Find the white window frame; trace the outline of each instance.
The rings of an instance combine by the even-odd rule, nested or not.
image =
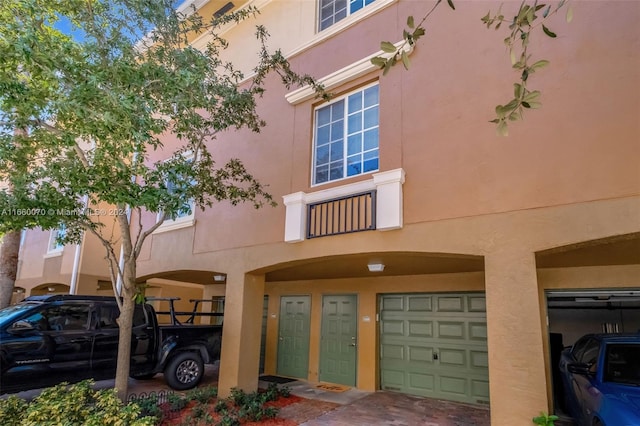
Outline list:
[[[314,108],[313,119],[313,133],[312,152],[311,175],[311,186],[314,187],[340,181],[351,178],[378,172],[380,168],[380,137],[379,133],[380,123],[380,115],[379,111],[380,105],[380,96],[379,81],[374,82],[360,87],[336,98],[330,102],[319,105]],[[347,99],[354,94],[361,93],[370,88],[378,86],[378,103],[375,105],[378,109],[377,125],[373,127],[367,128],[367,130],[378,129],[377,153],[378,167],[374,169],[365,171],[351,175],[348,174],[348,138],[349,134],[348,125],[348,119],[349,115]],[[344,100],[343,127],[342,131],[343,155],[342,159],[343,167],[343,172],[342,177],[334,179],[329,178],[331,171],[329,168],[329,175],[327,180],[322,182],[317,182],[317,174],[316,155],[317,155],[318,111],[340,102]],[[363,112],[371,107],[364,108],[364,104],[359,112]],[[362,156],[366,152],[363,148],[360,152]],[[364,126],[360,132],[364,133]]]
[[[321,28],[322,20],[322,1],[330,1],[335,7],[335,3],[340,0],[317,0],[317,8],[316,31],[318,34],[329,29],[337,24],[342,21],[374,4],[379,0],[344,0],[346,4],[346,15],[338,20],[332,23],[325,28]],[[352,11],[352,3],[358,2],[362,1],[363,3],[362,7],[358,10]],[[335,17],[335,9],[334,14],[330,16]]]
[[[63,233],[66,232],[66,228],[63,224],[57,229],[53,229],[50,231],[50,235],[47,248],[47,256],[52,257],[61,255],[66,245],[61,244],[56,241],[61,232]]]
[[[195,223],[195,203],[193,199],[187,200],[190,205],[190,209],[191,213],[187,215],[177,217],[174,219],[166,219],[153,233],[160,233],[182,228],[193,226]],[[188,152],[183,155],[186,160],[194,160],[194,156],[192,152]],[[156,219],[156,222],[160,220],[163,215],[163,212],[158,212]]]

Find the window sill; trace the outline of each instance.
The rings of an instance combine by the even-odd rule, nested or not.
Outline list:
[[[195,225],[195,219],[192,215],[187,217],[180,218],[173,220],[167,220],[159,227],[152,234],[158,234],[178,229],[184,228],[191,227]]]
[[[63,248],[53,251],[48,251],[44,256],[45,259],[50,258],[52,258],[62,256],[64,249],[65,248]]]

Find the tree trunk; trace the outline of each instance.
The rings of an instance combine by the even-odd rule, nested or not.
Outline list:
[[[128,394],[128,383],[130,368],[131,349],[132,325],[135,306],[136,303],[134,299],[135,289],[136,261],[126,260],[124,267],[124,276],[121,294],[122,298],[122,309],[118,321],[120,334],[119,335],[119,345],[117,359],[117,367],[115,381],[115,386],[118,396],[121,401],[126,402]]]
[[[4,235],[0,244],[0,309],[10,305],[16,279],[17,275],[21,233],[20,231],[12,231]]]

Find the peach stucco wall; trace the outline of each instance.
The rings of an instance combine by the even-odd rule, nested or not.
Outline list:
[[[496,136],[491,120],[494,105],[508,101],[516,77],[502,43],[503,32],[487,31],[478,19],[498,3],[461,2],[456,11],[440,9],[428,25],[428,33],[411,56],[412,67],[408,72],[398,67],[382,78],[377,71],[335,89],[336,94],[380,78],[380,170],[403,168],[407,176],[404,188],[404,220],[407,224],[630,196],[640,194],[640,133],[638,115],[640,98],[629,88],[640,87],[638,52],[640,36],[635,24],[640,13],[632,2],[584,2],[574,5],[574,21],[567,25],[560,16],[550,24],[560,37],[553,40],[538,33],[531,44],[533,53],[551,61],[551,65],[531,76],[530,86],[543,92],[543,108],[527,113],[524,121],[512,123],[509,138]],[[238,156],[279,201],[284,194],[321,189],[362,179],[358,177],[332,184],[310,188],[313,100],[292,107],[284,98],[286,91],[275,78],[268,80],[266,94],[258,108],[268,125],[258,135],[245,131],[229,131],[209,144],[219,162]],[[321,77],[377,51],[380,39],[398,40],[404,16],[422,12],[419,2],[401,1],[292,58],[294,68]],[[223,202],[204,212],[196,212],[197,228],[207,232],[196,232],[191,246],[194,254],[282,241],[284,206],[255,210],[249,205],[233,207]],[[299,20],[290,16],[296,7],[284,14],[269,11],[283,7],[283,2],[275,1],[264,7],[260,22],[279,29]],[[250,43],[249,28],[238,26],[227,35],[233,42]],[[616,27],[616,31],[604,31],[604,24]]]

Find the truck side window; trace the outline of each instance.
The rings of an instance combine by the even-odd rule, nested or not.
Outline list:
[[[102,305],[99,309],[98,328],[103,329],[115,329],[119,327],[116,321],[119,315],[118,311],[116,306],[106,306]]]
[[[65,305],[55,306],[48,308],[43,311],[43,315],[48,318],[50,326],[52,330],[88,330],[89,310],[89,305],[73,304],[75,305]]]
[[[20,330],[22,323],[27,323],[31,325],[33,329],[41,331],[46,331],[51,329],[47,318],[44,312],[37,312],[21,320],[14,323],[12,327]]]

